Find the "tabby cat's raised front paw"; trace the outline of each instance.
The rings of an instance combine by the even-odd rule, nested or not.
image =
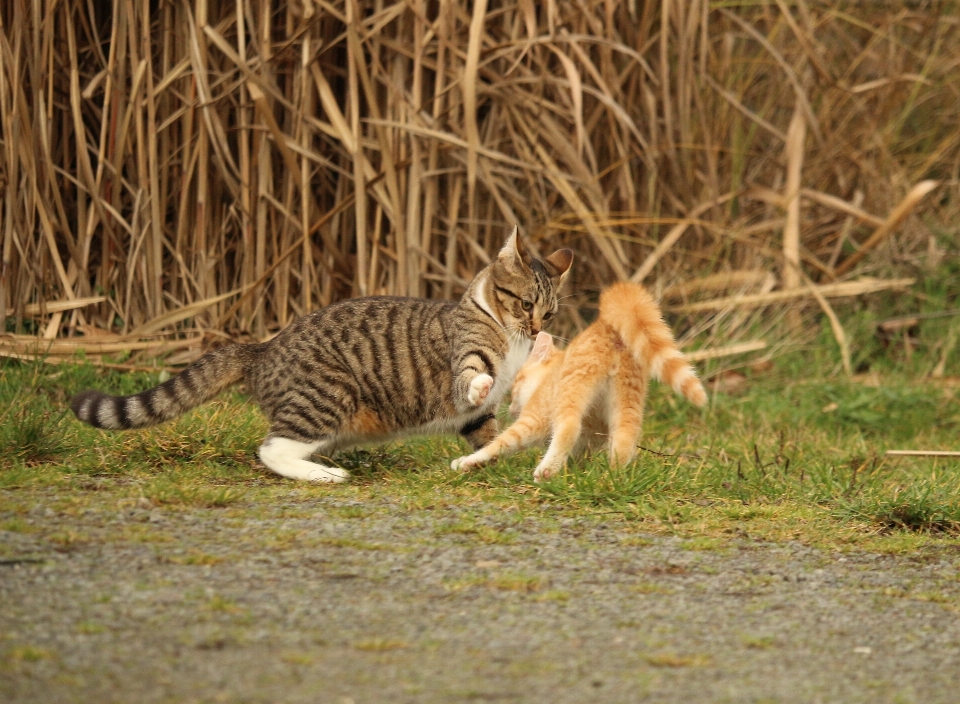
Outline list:
[[[494,379],[487,374],[479,374],[471,381],[468,394],[468,401],[475,406],[480,406],[487,397],[494,383]]]

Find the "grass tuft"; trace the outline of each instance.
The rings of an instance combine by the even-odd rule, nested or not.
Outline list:
[[[906,487],[894,489],[892,494],[877,490],[867,495],[858,496],[856,500],[839,503],[838,512],[842,515],[850,515],[869,522],[886,531],[901,530],[925,533],[939,533],[960,535],[960,489],[951,490],[928,480],[924,480]]]
[[[649,664],[655,667],[667,667],[671,668],[692,667],[696,667],[708,665],[710,661],[708,657],[700,655],[680,655],[673,653],[659,653],[644,656],[644,660]]]
[[[405,641],[395,639],[379,638],[370,638],[353,643],[353,647],[358,650],[370,652],[383,652],[400,649],[405,649],[411,647],[410,644]]]
[[[16,398],[5,413],[0,413],[0,455],[9,461],[21,462],[29,466],[44,463],[61,455],[67,451],[62,425],[64,412],[56,414]]]
[[[161,477],[149,482],[142,487],[142,496],[156,506],[182,506],[198,508],[221,508],[233,505],[242,500],[246,493],[242,487],[228,486],[211,486],[189,481],[185,482],[166,477]]]
[[[43,660],[50,659],[54,657],[52,652],[44,648],[28,645],[16,646],[7,651],[6,658],[9,662],[15,663],[22,662],[37,662]]]
[[[625,467],[617,469],[609,468],[602,457],[586,459],[578,465],[541,484],[541,493],[546,497],[583,507],[616,507],[643,502],[650,497],[654,490],[663,480],[663,468],[654,462],[636,461]]]
[[[486,581],[486,586],[491,589],[524,593],[530,593],[537,592],[544,588],[546,584],[545,580],[538,576],[512,572],[495,575]]]

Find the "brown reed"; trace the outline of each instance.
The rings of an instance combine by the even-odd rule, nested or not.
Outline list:
[[[48,339],[107,331],[125,335],[216,329],[263,338],[305,312],[345,297],[375,293],[454,297],[517,222],[541,251],[569,245],[578,251],[573,290],[593,291],[616,279],[644,280],[658,291],[724,293],[756,302],[784,287],[813,302],[809,279],[831,285],[849,273],[886,272],[897,257],[926,250],[932,226],[956,217],[960,160],[960,27],[957,2],[897,3],[796,1],[713,3],[703,0],[585,3],[315,0],[110,0],[6,0],[0,7],[0,331],[35,332]],[[732,339],[753,320],[730,305],[690,331]]]

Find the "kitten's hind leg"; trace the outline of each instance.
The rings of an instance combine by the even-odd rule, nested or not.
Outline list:
[[[534,472],[534,478],[536,482],[552,477],[560,470],[576,444],[582,427],[582,419],[580,415],[570,413],[556,419],[553,437],[546,453]]]
[[[606,367],[599,365],[584,366],[580,367],[573,367],[571,371],[563,375],[553,422],[553,434],[548,450],[534,472],[534,480],[538,482],[551,477],[558,473],[575,447],[582,431],[584,417],[598,391],[606,374]]]
[[[333,445],[330,441],[322,441],[304,442],[270,434],[259,448],[259,458],[272,471],[287,478],[318,482],[344,482],[350,474],[342,468],[325,466],[305,459],[325,447]]]
[[[626,465],[633,459],[642,429],[644,408],[647,389],[647,382],[642,369],[631,360],[624,359],[614,383],[614,390],[609,399],[609,464],[614,467]]]

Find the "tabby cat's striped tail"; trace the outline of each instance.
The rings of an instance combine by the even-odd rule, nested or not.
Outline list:
[[[606,289],[600,296],[600,320],[614,329],[640,365],[648,369],[651,376],[660,381],[671,385],[675,392],[684,396],[698,406],[703,406],[707,400],[706,393],[694,370],[687,361],[685,355],[677,348],[672,332],[664,321],[658,305],[649,293],[639,284],[619,282]]]
[[[245,376],[249,364],[255,357],[260,346],[235,344],[208,353],[174,377],[151,389],[131,396],[114,396],[94,390],[82,391],[71,400],[71,408],[78,419],[95,427],[107,429],[129,429],[146,427],[170,420],[201,404],[211,400],[227,387],[242,380]]]

